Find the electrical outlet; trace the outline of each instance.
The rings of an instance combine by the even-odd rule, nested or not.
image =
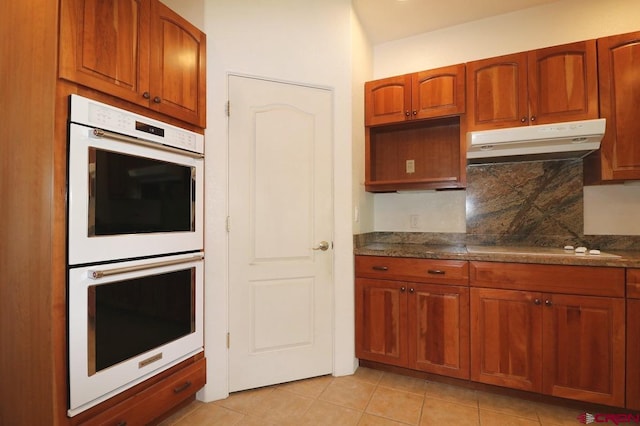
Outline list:
[[[415,160],[406,160],[406,173],[409,174],[414,173],[415,171]]]

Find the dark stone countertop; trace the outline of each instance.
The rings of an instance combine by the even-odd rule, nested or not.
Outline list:
[[[358,255],[436,259],[504,262],[567,265],[598,266],[640,268],[640,251],[619,251],[607,250],[602,256],[594,255],[577,255],[572,252],[563,253],[562,250],[552,250],[547,248],[537,247],[507,246],[486,246],[438,245],[402,243],[376,243],[366,243],[354,249],[354,254]],[[613,255],[618,257],[607,256]]]

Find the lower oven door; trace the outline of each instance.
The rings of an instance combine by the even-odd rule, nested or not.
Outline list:
[[[96,265],[69,269],[68,297],[69,381],[70,393],[69,416],[77,414],[203,350],[203,253],[193,253],[133,261]]]

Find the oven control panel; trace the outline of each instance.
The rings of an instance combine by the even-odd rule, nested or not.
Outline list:
[[[96,101],[76,95],[71,95],[71,121],[83,125],[119,133],[127,136],[139,138],[169,146],[202,154],[204,150],[204,139],[203,135],[184,129],[147,117]]]

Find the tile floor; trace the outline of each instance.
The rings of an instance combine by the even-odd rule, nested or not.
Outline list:
[[[228,398],[210,403],[194,402],[164,421],[160,426],[237,425],[284,426],[315,425],[370,425],[374,426],[409,425],[493,425],[497,426],[560,425],[580,425],[577,417],[582,411],[534,402],[417,379],[360,367],[353,376],[337,377],[325,376],[231,394]]]

